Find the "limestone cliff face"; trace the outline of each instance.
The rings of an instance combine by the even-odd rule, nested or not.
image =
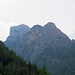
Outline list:
[[[54,23],[50,22],[48,23],[42,27],[41,25],[36,25],[34,26],[30,29],[29,27],[22,24],[23,25],[15,26],[10,28],[10,34],[5,42],[5,43],[9,48],[14,50],[15,51],[19,54],[22,54],[20,55],[24,57],[23,58],[29,59],[30,61],[34,61],[38,55],[44,51],[44,49],[48,47],[48,46],[55,47],[61,47],[59,48],[64,47],[69,47],[70,45],[71,40],[69,39],[67,35],[65,35],[62,31],[58,29]]]
[[[71,40],[69,39],[67,35],[66,35],[60,30],[56,27],[54,23],[50,22],[48,23],[44,26],[43,27],[39,25],[37,25],[33,26],[29,32],[28,32],[24,38],[23,40],[22,38],[23,43],[22,41],[23,47],[26,47],[26,49],[22,48],[22,53],[20,53],[24,55],[25,53],[25,58],[30,61],[33,62],[45,49],[49,46],[53,47],[53,48],[57,47],[61,48],[62,47],[69,47],[70,45]]]
[[[27,34],[23,40],[25,40],[24,44],[26,41],[26,44],[28,40],[29,42],[27,43],[34,41],[35,40],[42,35],[42,26],[38,25],[34,25],[36,26],[33,26],[29,32]]]
[[[43,28],[43,33],[44,31],[43,35],[45,40],[46,38],[48,43],[53,45],[54,44],[56,46],[69,46],[70,41],[71,41],[66,34],[64,34],[61,30],[57,28],[55,24],[51,22],[47,23]]]
[[[12,40],[13,41],[19,38],[22,38],[23,36],[24,35],[31,29],[27,26],[23,24],[22,24],[18,26],[14,26],[10,28],[10,34],[8,38],[6,39],[8,40]]]
[[[11,27],[10,30],[10,35],[8,36],[6,41],[5,42],[6,46],[10,47],[9,48],[14,50],[17,51],[16,49],[17,47],[20,48],[18,46],[20,41],[25,34],[26,36],[26,34],[30,29],[31,28],[26,25],[22,24],[20,25]]]
[[[50,22],[48,23],[42,27],[41,25],[36,25],[31,28],[31,29],[27,26],[22,25],[20,26],[15,27],[11,27],[10,31],[10,35],[9,36],[5,42],[6,45],[11,49],[12,49],[23,58],[27,60],[27,61],[31,61],[31,62],[35,63],[40,66],[44,64],[46,64],[47,67],[49,71],[51,71],[53,75],[56,75],[57,72],[57,75],[59,75],[59,74],[60,69],[64,70],[63,67],[66,68],[67,65],[65,64],[73,63],[75,60],[69,57],[72,57],[72,54],[74,57],[74,51],[75,53],[74,49],[72,52],[71,49],[70,51],[72,44],[75,50],[74,44],[75,43],[71,41],[66,34],[64,34],[61,30],[57,28],[55,24],[51,22]],[[71,56],[69,56],[70,54],[71,52]],[[73,61],[73,62],[70,61],[74,60]],[[64,75],[62,74],[61,74],[60,75]],[[53,74],[54,73],[56,74]]]

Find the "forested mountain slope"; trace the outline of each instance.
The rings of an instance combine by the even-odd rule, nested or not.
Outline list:
[[[47,71],[45,67],[41,68],[41,69],[36,66],[36,65],[29,63],[31,62],[27,63],[26,62],[26,61],[22,59],[22,58],[17,55],[15,55],[17,54],[7,48],[3,43],[3,42],[0,41],[0,75],[50,75]]]

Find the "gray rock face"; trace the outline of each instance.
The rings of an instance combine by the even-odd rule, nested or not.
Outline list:
[[[30,31],[25,35],[27,36],[24,36],[23,40],[22,38],[22,43],[21,43],[23,46],[21,51],[23,52],[19,54],[25,55],[22,57],[25,58],[30,61],[33,62],[45,49],[49,46],[53,47],[53,48],[58,47],[62,48],[60,47],[69,47],[70,45],[71,40],[62,32],[56,27],[54,23],[51,22],[50,24],[50,22],[48,23],[43,27],[39,25],[36,25],[32,27]]]
[[[68,37],[67,35],[63,33],[60,29],[58,29],[54,23],[50,22],[48,23],[42,27],[41,25],[36,25],[34,26],[30,29],[29,27],[22,25],[15,27],[11,27],[10,31],[10,35],[5,42],[6,45],[11,49],[12,49],[23,58],[27,60],[28,61],[30,61],[37,64],[37,65],[42,66],[43,64],[47,64],[46,65],[49,71],[52,71],[50,72],[54,75],[56,74],[58,75],[59,73],[59,70],[64,66],[65,68],[65,64],[68,64],[67,60],[68,61],[71,63],[71,59],[70,61],[69,58],[68,59],[70,51],[69,49],[71,46],[71,42],[72,42]],[[61,75],[62,75],[64,74],[59,74]],[[69,53],[67,53],[68,51]]]
[[[20,41],[25,34],[26,36],[26,34],[30,29],[31,28],[26,25],[22,24],[20,25],[11,27],[10,30],[10,34],[5,42],[5,45],[9,47],[9,48],[15,50],[13,51],[18,51],[16,49],[19,44]],[[18,48],[19,48],[19,47],[18,46]]]
[[[24,37],[22,36],[24,35],[31,29],[29,27],[23,24],[22,24],[18,26],[14,26],[10,28],[10,36],[6,39],[9,40],[15,41],[16,39]]]

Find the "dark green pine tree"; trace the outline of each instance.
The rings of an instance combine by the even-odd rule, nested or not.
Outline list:
[[[28,65],[25,60],[23,60],[20,56],[16,55],[17,54],[7,48],[0,40],[0,75],[49,75],[47,71],[45,66],[42,67],[44,68],[39,69],[41,68],[39,68],[35,65],[30,63],[29,61]]]
[[[44,64],[43,66],[40,70],[40,71],[39,75],[50,75],[47,71],[46,66]]]

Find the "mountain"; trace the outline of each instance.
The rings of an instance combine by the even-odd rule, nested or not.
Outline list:
[[[10,34],[7,39],[7,41],[5,41],[6,47],[7,45],[10,49],[15,50],[15,53],[16,51],[15,48],[16,50],[17,45],[19,45],[19,41],[23,38],[24,34],[25,36],[26,34],[30,29],[31,28],[26,25],[22,24],[20,25],[11,27],[10,30]]]
[[[39,67],[43,65],[44,64],[46,65],[48,70],[52,72],[50,73],[53,75],[60,75],[58,74],[63,75],[63,74],[68,75],[74,75],[75,71],[75,67],[74,69],[75,63],[74,65],[75,59],[75,54],[74,56],[75,51],[74,51],[75,49],[74,44],[75,46],[74,40],[70,40],[67,35],[63,33],[60,29],[58,29],[54,23],[50,22],[47,23],[47,24],[42,27],[41,25],[37,25],[33,26],[30,30],[29,29],[25,35],[23,32],[23,36],[19,40],[18,44],[15,45],[16,41],[17,43],[17,38],[14,42],[13,41],[11,45],[10,41],[11,42],[10,40],[8,44],[8,39],[10,39],[11,35],[9,35],[9,38],[5,41],[5,45],[9,47],[11,49],[12,49],[23,58],[27,60],[28,61],[33,62],[31,63],[36,63]],[[11,30],[10,28],[10,32],[11,34]],[[14,46],[14,50],[13,48]],[[13,36],[13,33],[12,34]]]

